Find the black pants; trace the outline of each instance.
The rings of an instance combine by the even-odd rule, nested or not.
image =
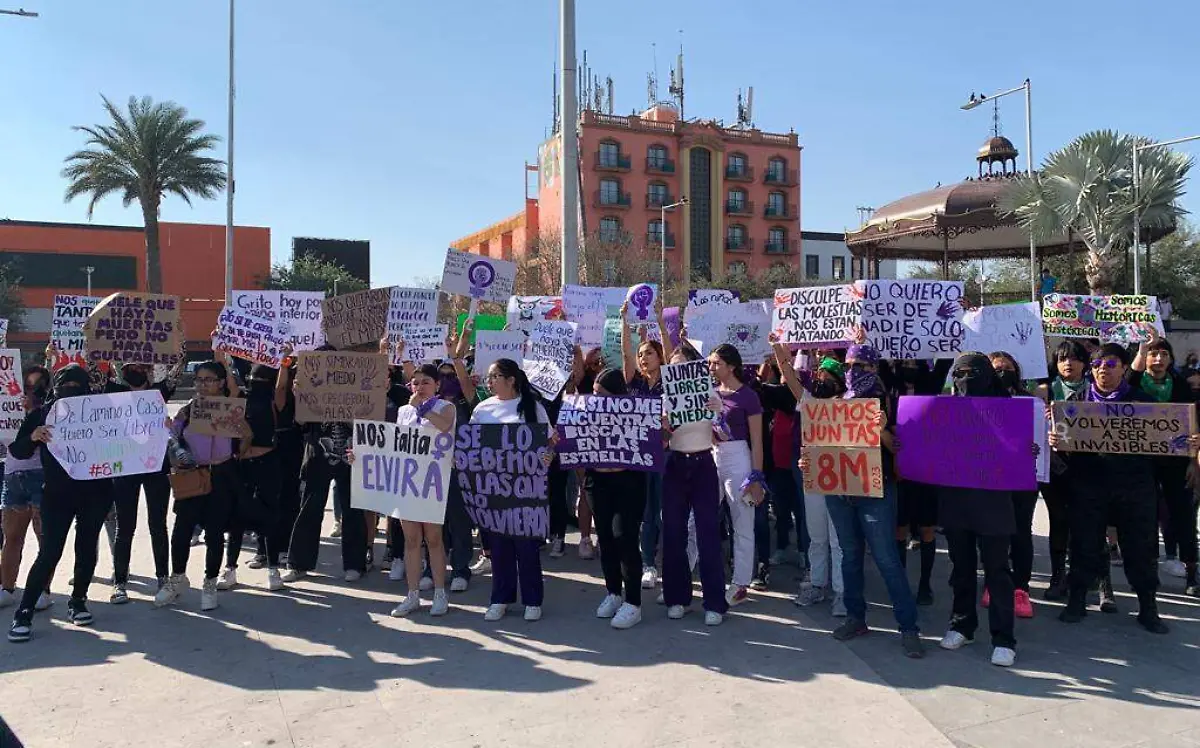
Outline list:
[[[304,450],[303,436],[299,430],[291,429],[277,432],[277,444],[276,451],[279,456],[281,483],[279,509],[281,549],[286,550],[295,524],[301,502],[301,469],[303,464]]]
[[[238,465],[243,485],[232,520],[226,560],[226,567],[236,568],[245,529],[253,530],[265,541],[264,552],[269,568],[278,567],[279,556],[287,547],[280,502],[282,483],[282,463],[276,449],[261,456],[239,460]]]
[[[311,450],[306,457],[301,473],[301,506],[290,541],[289,554],[289,567],[299,571],[314,571],[318,558],[322,523],[331,484],[334,486],[335,500],[342,510],[342,530],[341,543],[343,570],[365,572],[366,566],[367,538],[364,511],[350,507],[350,465],[343,463],[331,466],[325,455]]]
[[[568,516],[567,499],[568,473],[560,467],[556,459],[549,469],[548,475],[549,523],[549,533],[552,538],[563,538],[566,532]]]
[[[1118,479],[1113,471],[1079,471],[1073,475],[1073,491],[1070,504],[1071,532],[1071,563],[1068,581],[1073,599],[1083,597],[1091,584],[1107,575],[1109,558],[1106,548],[1106,526],[1116,526],[1126,578],[1140,599],[1152,599],[1158,587],[1157,557],[1158,550],[1157,500],[1149,471],[1134,472]]]
[[[640,545],[640,529],[645,509],[646,499],[644,475],[635,471],[601,472],[589,470],[586,475],[592,501],[592,505],[606,587],[609,593],[623,596],[626,602],[635,606],[641,606],[641,587],[642,563]]]
[[[952,564],[951,580],[953,595],[951,629],[972,638],[978,626],[977,597],[977,547],[981,550],[986,584],[991,600],[988,611],[992,645],[996,647],[1015,648],[1014,621],[1014,584],[1008,565],[1010,536],[983,535],[963,530],[947,530],[945,534]]]
[[[43,535],[38,554],[25,583],[20,609],[33,609],[38,597],[47,587],[50,577],[61,558],[72,522],[76,524],[74,551],[75,555],[74,584],[71,598],[85,600],[97,563],[99,535],[105,519],[112,506],[112,484],[110,480],[73,481],[67,486],[46,486],[41,507]]]
[[[1042,495],[1045,501],[1049,519],[1049,548],[1053,564],[1064,563],[1070,547],[1070,523],[1069,506],[1071,493],[1069,473],[1058,475],[1052,474],[1050,482],[1040,485]]]
[[[1037,491],[1013,492],[1013,501],[1015,516],[1016,532],[1011,539],[1011,555],[1013,584],[1015,588],[1028,592],[1032,574],[1034,553],[1032,524],[1038,496]]]
[[[160,579],[167,576],[169,559],[167,517],[170,500],[170,484],[166,471],[130,476],[114,479],[113,490],[117,524],[116,538],[114,546],[114,581],[119,584],[126,584],[128,580],[132,543],[136,528],[140,494],[143,489],[146,495],[147,519],[155,567],[155,576]]]
[[[1154,465],[1155,483],[1166,505],[1167,523],[1170,535],[1178,549],[1178,559],[1185,564],[1191,565],[1197,563],[1197,533],[1194,494],[1185,482],[1189,460],[1185,458],[1157,458]],[[1168,531],[1164,531],[1164,539],[1168,535]]]
[[[224,533],[231,524],[231,519],[236,507],[238,494],[242,490],[241,479],[235,461],[230,460],[212,468],[212,490],[208,495],[175,501],[174,508],[176,516],[171,538],[171,551],[172,573],[185,576],[190,554],[192,532],[197,525],[203,528],[206,549],[204,579],[214,579],[219,573],[225,548]]]

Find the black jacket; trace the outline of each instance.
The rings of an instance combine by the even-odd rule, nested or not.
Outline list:
[[[112,479],[104,479],[81,481],[71,478],[48,449],[44,448],[39,452],[44,474],[45,493],[62,495],[71,492],[83,491],[90,494],[111,492]],[[9,449],[10,454],[18,459],[31,459],[38,445],[31,438],[35,429],[45,425],[47,415],[53,407],[53,403],[48,403],[28,413]]]

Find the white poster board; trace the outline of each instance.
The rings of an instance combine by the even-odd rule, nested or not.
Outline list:
[[[353,424],[353,450],[355,459],[351,467],[351,507],[378,512],[400,520],[443,525],[453,464],[454,428],[445,434],[427,423],[417,426],[402,426],[385,422],[355,420]]]
[[[519,364],[524,360],[527,337],[519,331],[498,331],[480,330],[475,333],[475,347],[474,372],[478,374],[482,382],[491,364],[500,359],[507,358]]]
[[[869,344],[876,348],[884,359],[907,359],[930,360],[956,357],[963,349],[963,282],[910,279],[906,280],[860,280],[855,283],[862,294],[862,323]]]
[[[485,257],[451,248],[447,250],[440,290],[444,292],[497,303],[505,303],[512,294],[516,273],[515,263],[495,258]]]
[[[538,321],[531,332],[522,366],[532,386],[550,400],[555,399],[569,378],[573,363],[576,332],[576,324],[572,322],[558,321]]]
[[[51,428],[52,439],[45,447],[73,480],[96,480],[157,472],[162,468],[169,437],[166,406],[158,389],[140,391],[71,397],[56,400],[46,418],[46,425]]]
[[[323,293],[319,291],[246,290],[238,291],[234,290],[232,305],[241,311],[256,312],[267,318],[280,321],[279,331],[296,352],[312,350],[324,344],[325,340],[321,325]]]
[[[968,351],[978,351],[989,355],[994,352],[1007,352],[1017,361],[1024,379],[1040,379],[1046,376],[1048,365],[1045,339],[1043,331],[1041,306],[1036,302],[987,306],[967,311],[963,317],[964,338],[962,348]]]

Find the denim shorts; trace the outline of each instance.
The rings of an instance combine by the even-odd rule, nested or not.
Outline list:
[[[36,469],[27,471],[5,474],[3,482],[3,489],[0,493],[0,508],[7,509],[21,509],[29,507],[40,508],[43,496],[44,478],[43,470]]]

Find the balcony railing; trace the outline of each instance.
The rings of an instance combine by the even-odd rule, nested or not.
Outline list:
[[[787,204],[777,205],[768,204],[764,210],[764,217],[767,218],[791,220],[797,218],[797,206],[794,204]]]
[[[796,239],[789,239],[781,242],[768,242],[764,244],[764,252],[767,254],[795,254],[798,250],[798,243]]]
[[[646,242],[648,246],[655,247],[659,247],[663,245],[663,238],[661,234],[654,232],[649,232],[646,236]],[[671,233],[667,233],[665,239],[665,249],[674,249],[676,246],[676,239],[675,235]]]
[[[645,166],[646,172],[658,174],[674,174],[676,170],[676,166],[674,161],[668,158],[659,158],[647,157]]]
[[[594,207],[599,208],[622,209],[627,209],[631,207],[632,202],[630,193],[606,194],[601,191],[597,191],[594,195]]]
[[[614,156],[599,151],[595,153],[595,169],[599,171],[622,172],[629,172],[631,169],[631,157],[626,154],[622,154]]]
[[[787,186],[795,186],[798,184],[797,171],[793,169],[780,169],[767,169],[764,175],[763,183],[768,185]]]
[[[751,201],[726,201],[725,206],[726,215],[752,216],[754,213],[754,203]]]
[[[725,172],[725,180],[733,182],[754,182],[754,168],[750,166],[740,167],[727,166]]]
[[[659,209],[667,205],[671,205],[676,202],[676,198],[671,195],[664,195],[646,194],[646,209]]]
[[[732,253],[743,252],[751,252],[753,248],[753,240],[749,237],[743,237],[739,239],[735,239],[727,237],[725,241],[725,250]]]

